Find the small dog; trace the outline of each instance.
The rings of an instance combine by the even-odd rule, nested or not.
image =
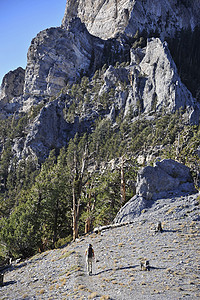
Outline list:
[[[161,222],[159,221],[156,226],[155,232],[157,233],[158,232],[162,232],[163,231]]]
[[[146,261],[141,261],[140,266],[141,266],[141,270],[144,271],[150,271],[150,264],[148,260],[144,260]]]

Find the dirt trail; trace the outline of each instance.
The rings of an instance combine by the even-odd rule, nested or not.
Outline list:
[[[96,274],[92,276],[88,276],[85,271],[77,282],[78,286],[77,288],[82,290],[79,296],[84,296],[86,300],[91,295],[96,298],[109,299],[178,299],[183,297],[187,299],[198,299],[200,296],[200,270],[199,259],[200,249],[197,240],[200,236],[198,227],[177,221],[173,220],[173,224],[166,224],[163,233],[156,234],[150,229],[152,224],[149,222],[142,223],[138,225],[134,224],[127,226],[106,231],[99,236],[94,234],[89,236],[78,242],[81,269],[84,270],[84,252],[88,242],[93,244],[96,254]],[[140,260],[144,258],[149,259],[151,267],[149,272],[140,270]]]
[[[189,299],[193,300],[200,299],[200,236],[199,205],[190,206],[187,199],[168,202],[166,198],[165,202],[159,201],[158,205],[159,209],[153,207],[136,219],[132,224],[102,231],[98,234],[92,233],[77,240],[65,248],[45,252],[15,266],[5,274],[5,284],[0,290],[0,299],[14,300],[27,299],[53,299],[102,299],[131,300],[135,299],[150,300],[164,300]],[[96,269],[92,276],[88,276],[85,267],[85,251],[89,243],[93,245],[96,258]],[[150,261],[150,271],[140,271],[140,260],[145,258]],[[164,232],[160,233],[155,233],[154,229],[156,221],[161,215]]]

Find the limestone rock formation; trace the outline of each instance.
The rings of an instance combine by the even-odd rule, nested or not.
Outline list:
[[[67,30],[59,27],[47,29],[41,32],[33,39],[27,55],[27,64],[25,76],[25,82],[24,93],[25,95],[46,96],[50,96],[54,95],[61,90],[62,87],[66,86],[67,82],[72,82],[78,79],[82,75],[98,67],[98,63],[102,63],[102,50],[104,46],[104,42],[99,39],[94,37],[89,34],[84,24],[79,21],[81,20],[75,17],[69,25]]]
[[[148,166],[143,168],[138,172],[136,188],[136,195],[124,205],[118,213],[114,221],[116,223],[124,222],[129,221],[140,215],[142,211],[147,208],[151,207],[156,200],[161,199],[184,196],[197,193],[190,172],[190,169],[184,165],[175,161],[171,159],[166,159],[156,163],[154,167]]]
[[[20,67],[16,69],[16,70],[8,72],[4,77],[2,81],[1,87],[0,100],[0,105],[3,106],[8,103],[12,100],[12,98],[21,96],[23,94],[24,82],[25,74],[25,70],[22,68]]]
[[[125,114],[126,116],[132,108],[133,115],[137,116],[140,113],[144,114],[161,113],[163,110],[167,113],[173,113],[177,110],[182,109],[185,113],[185,119],[193,124],[199,124],[200,106],[194,99],[189,91],[181,81],[175,64],[171,56],[166,42],[163,43],[159,38],[152,38],[148,39],[147,46],[142,49],[131,49],[131,64],[125,68],[117,68],[109,67],[104,76],[104,84],[101,90],[101,93],[107,93],[111,88],[116,87],[115,101],[115,105],[118,105],[118,109],[124,106]],[[117,87],[117,82],[128,82],[129,88],[125,92],[119,91]]]
[[[67,26],[69,20],[76,16],[80,17],[81,19],[86,25],[90,33],[101,38],[106,39],[113,37],[120,29],[123,30],[128,23],[129,17],[133,8],[134,2],[130,1],[119,1],[115,0],[105,1],[106,0],[96,1],[98,0],[92,1],[93,0],[86,1],[82,0],[80,1],[69,0],[67,3],[64,17],[62,22],[63,26]]]
[[[26,128],[27,133],[24,137],[15,139],[13,149],[14,155],[20,159],[29,157],[33,158],[37,158],[38,162],[41,163],[45,161],[49,154],[51,149],[55,149],[58,150],[67,145],[70,139],[74,137],[77,132],[82,132],[89,131],[93,120],[84,118],[82,120],[77,116],[74,121],[68,122],[65,115],[65,112],[68,108],[71,102],[71,98],[67,99],[67,95],[62,94],[54,100],[49,102],[42,108],[37,116]]]
[[[200,4],[199,0],[195,0],[191,1],[187,0],[108,0],[110,1],[102,0],[82,0],[76,1],[72,0],[68,0],[66,6],[65,14],[62,22],[63,26],[67,26],[69,20],[76,16],[80,17],[81,19],[86,25],[90,33],[101,38],[106,39],[114,37],[120,33],[124,33],[128,36],[134,36],[138,29],[141,33],[144,29],[147,33],[158,31],[163,39],[168,36],[173,36],[175,32],[185,28],[190,28],[194,29],[194,27],[200,24],[199,14],[200,12]]]
[[[107,110],[102,110],[96,101],[91,101],[91,104],[87,103],[87,105],[83,102],[80,114],[76,114],[75,123],[69,123],[64,119],[63,110],[67,104],[73,103],[73,97],[65,94],[63,100],[59,97],[54,101],[47,104],[38,117],[26,130],[28,133],[27,137],[19,141],[16,140],[14,148],[19,158],[22,154],[28,156],[29,154],[36,155],[39,160],[43,161],[53,147],[58,148],[65,146],[68,139],[74,135],[75,130],[81,127],[83,131],[86,125],[89,130],[89,125],[100,116],[104,118],[107,116],[114,124],[116,117],[116,112],[120,112],[125,116],[132,110],[132,119],[137,119],[139,112],[143,116],[156,113],[173,113],[181,108],[185,110],[185,123],[199,124],[200,106],[196,103],[191,94],[183,84],[180,79],[175,65],[166,44],[161,42],[159,38],[153,38],[148,40],[147,47],[143,49],[132,50],[131,55],[131,64],[125,67],[118,66],[118,67],[109,66],[103,76],[103,84],[99,92],[96,97],[100,99],[103,95],[109,94],[111,90],[114,90],[114,100],[110,105]],[[30,104],[31,100],[36,98],[29,96],[27,100],[23,102],[23,106]],[[35,86],[40,83],[36,78]],[[47,89],[40,92],[47,92]],[[126,86],[125,90],[122,85]]]
[[[43,162],[48,156],[51,149],[59,149],[66,145],[67,140],[73,137],[73,130],[74,124],[69,124],[64,120],[63,111],[65,105],[61,98],[59,98],[51,102],[50,102],[45,106],[43,108],[35,119],[27,128],[28,133],[26,137],[15,140],[15,143],[13,149],[15,154],[19,159],[30,156],[31,158],[37,157],[39,162]]]
[[[148,200],[162,198],[164,198],[170,194],[193,193],[196,191],[194,185],[190,172],[189,168],[171,159],[167,159],[160,162],[157,162],[154,167],[148,166],[142,169],[138,173],[136,189],[136,194]]]
[[[33,153],[40,159],[41,157],[44,159],[49,155],[49,149],[59,149],[64,146],[66,142],[70,137],[70,132],[72,129],[72,125],[64,121],[63,112],[64,105],[59,99],[49,103],[43,108],[38,116],[30,128],[29,133],[25,141],[24,146],[22,153],[22,156],[26,156]]]
[[[168,49],[166,41],[163,44],[159,38],[153,38],[148,40],[144,58],[140,61],[139,66],[134,67],[136,62],[135,60],[134,49],[132,52],[132,62],[133,68],[131,72],[133,75],[132,81],[133,89],[133,98],[140,101],[140,106],[143,112],[157,111],[158,112],[163,109],[167,112],[173,112],[176,110],[181,109],[185,110],[189,118],[192,123],[198,123],[200,110],[198,105],[193,98],[192,95],[181,81],[175,64]]]
[[[100,37],[107,38],[123,32],[128,36],[133,36],[139,27],[141,32],[144,28],[155,31],[158,24],[163,36],[190,25],[193,29],[198,22],[197,14],[200,6],[198,1],[193,0],[187,8],[187,0],[168,0],[157,1],[143,0],[98,1],[68,0],[62,27],[52,28],[41,31],[32,41],[28,51],[26,71],[20,68],[6,76],[3,82],[0,103],[4,103],[4,111],[10,113],[21,111],[28,112],[32,106],[43,101],[46,105],[34,121],[26,129],[26,136],[19,140],[15,139],[14,150],[18,156],[36,155],[42,161],[53,147],[58,148],[64,146],[68,138],[72,137],[76,129],[84,124],[88,124],[100,116],[110,118],[114,124],[117,114],[125,116],[131,111],[133,119],[142,115],[147,117],[164,112],[172,113],[179,109],[183,109],[185,113],[185,121],[194,124],[199,124],[200,106],[180,80],[176,66],[171,56],[166,43],[157,38],[148,39],[147,46],[143,48],[131,49],[130,57],[131,61],[129,65],[117,66],[109,66],[107,70],[102,77],[104,81],[96,98],[96,100],[112,91],[113,97],[106,109],[96,101],[90,101],[95,94],[90,92],[91,96],[87,104],[83,102],[81,109],[79,104],[80,115],[76,115],[75,122],[69,124],[64,118],[63,113],[66,103],[62,102],[57,94],[69,83],[73,83],[85,74],[90,76],[96,70],[103,65],[106,60],[112,56],[114,65],[115,59],[125,53],[125,45],[116,39],[106,41],[92,35],[88,31]],[[57,96],[56,100],[52,101],[52,96]],[[80,17],[87,27],[82,23],[78,17]],[[128,45],[126,51],[130,50]],[[69,98],[69,102],[74,100]]]

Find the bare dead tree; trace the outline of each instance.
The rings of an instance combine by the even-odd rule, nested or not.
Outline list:
[[[87,147],[86,145],[85,150],[82,159],[81,169],[79,172],[78,168],[77,159],[77,154],[75,150],[74,153],[74,161],[73,180],[72,188],[73,206],[72,210],[73,228],[73,240],[75,240],[78,236],[79,223],[80,209],[81,196],[83,184],[83,177],[86,166],[87,152]]]
[[[124,202],[125,204],[126,198],[126,191],[125,184],[124,169],[124,157],[122,157],[121,170],[121,206],[122,206]]]
[[[95,206],[95,198],[92,204],[92,193],[90,188],[88,197],[87,210],[87,217],[85,221],[85,233],[87,233],[91,230],[92,220],[92,216]]]

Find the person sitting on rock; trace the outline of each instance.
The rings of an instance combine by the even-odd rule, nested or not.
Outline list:
[[[91,244],[89,244],[88,248],[85,253],[86,259],[86,261],[87,271],[90,276],[92,273],[92,266],[95,255],[94,257],[94,251]]]

